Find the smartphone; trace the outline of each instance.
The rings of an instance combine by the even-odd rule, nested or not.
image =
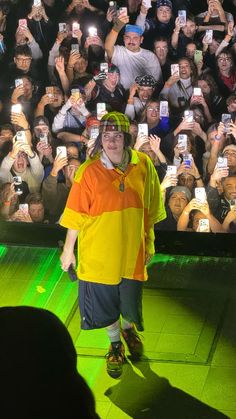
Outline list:
[[[13,178],[14,188],[17,195],[21,195],[23,192],[22,184],[22,180],[21,176],[13,176]]]
[[[88,29],[88,33],[90,37],[94,37],[97,36],[97,28],[95,27],[89,27]]]
[[[213,39],[213,30],[209,29],[210,30],[206,30],[205,35],[205,39],[208,44],[211,44]]]
[[[22,86],[23,86],[23,80],[21,79],[15,79],[15,87]]]
[[[233,199],[229,201],[230,205],[230,208],[231,210],[235,208],[236,204],[236,199]]]
[[[171,75],[179,76],[179,64],[171,64]]]
[[[73,22],[72,25],[72,36],[73,38],[77,38],[77,36],[76,31],[80,29],[80,24],[77,22]]]
[[[27,143],[27,140],[25,131],[24,131],[20,130],[22,131],[17,131],[16,134],[16,141],[19,141],[23,143]]]
[[[74,51],[80,52],[79,51],[79,45],[77,44],[71,44],[71,52]]]
[[[208,200],[207,199],[206,192],[204,187],[197,187],[199,188],[195,188],[195,197],[199,202],[204,203]]]
[[[209,221],[208,219],[200,219],[199,222],[197,231],[200,232],[210,232],[210,228]]]
[[[151,0],[143,0],[142,3],[144,4],[145,8],[149,9],[150,8],[152,7]]]
[[[183,161],[185,165],[186,170],[187,169],[190,169],[191,168],[192,160],[192,154],[185,154],[183,157]]]
[[[106,108],[106,103],[97,103],[96,107],[97,113],[97,119],[99,120],[107,113]]]
[[[50,97],[53,98],[54,96],[54,87],[53,86],[49,86],[44,90],[46,90],[46,94]]]
[[[194,60],[195,64],[197,64],[203,60],[203,54],[202,50],[195,50],[194,56]]]
[[[27,28],[27,19],[19,19],[18,22],[18,26],[21,27]]]
[[[224,125],[224,132],[227,133],[229,132],[230,128],[231,118],[231,114],[222,114],[221,121]]]
[[[19,209],[26,213],[28,213],[28,204],[26,203],[24,204],[19,204]]]
[[[178,11],[178,15],[180,26],[181,27],[182,27],[186,25],[186,10],[180,10]]]
[[[21,113],[22,109],[22,108],[21,104],[15,104],[11,106],[11,112],[14,113]]]
[[[217,162],[217,167],[220,168],[227,168],[228,166],[228,162],[226,157],[218,157]]]
[[[59,28],[59,32],[67,32],[67,27],[66,23],[60,23],[58,24]]]
[[[97,136],[98,138],[99,132],[99,128],[97,127],[93,127],[92,129],[91,127],[90,134],[90,139],[92,140],[96,140]]]
[[[167,165],[167,169],[166,174],[169,175],[176,175],[177,173],[177,166],[173,165]]]
[[[76,101],[80,99],[81,97],[80,90],[78,89],[71,89],[71,94],[75,99]]]
[[[128,14],[127,7],[120,7],[118,10],[118,16],[122,14],[122,15],[126,15],[127,17]]]
[[[182,150],[183,151],[187,149],[187,135],[185,134],[179,134],[178,137],[178,148]]]
[[[106,62],[102,63],[100,63],[100,71],[103,72],[108,73],[108,63]]]
[[[186,122],[193,122],[194,120],[194,112],[191,110],[185,110],[184,113],[184,119],[188,121]]]
[[[160,117],[168,117],[169,115],[168,101],[160,101]]]
[[[193,96],[202,96],[202,92],[201,88],[197,87],[194,87],[193,90]]]
[[[48,139],[47,134],[43,133],[44,134],[40,134],[39,137],[39,141],[45,145],[46,147],[48,144]]]
[[[56,155],[62,157],[67,157],[67,148],[64,146],[59,146],[57,147],[56,148]]]
[[[142,124],[138,124],[138,135],[143,135],[148,136],[148,124],[146,123],[140,123]]]
[[[34,0],[33,5],[36,7],[40,7],[42,3],[41,4],[41,0]]]
[[[112,11],[117,12],[117,2],[115,1],[110,1],[109,4],[109,9]]]

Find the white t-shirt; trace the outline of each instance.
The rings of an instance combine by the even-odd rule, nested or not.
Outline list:
[[[152,75],[156,81],[162,81],[162,74],[160,64],[155,54],[148,50],[142,48],[137,52],[129,51],[126,47],[117,45],[114,48],[112,59],[112,63],[118,67],[120,71],[120,81],[124,88],[127,89],[134,83],[135,77],[145,75]]]

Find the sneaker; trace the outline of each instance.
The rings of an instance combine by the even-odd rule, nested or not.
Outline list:
[[[121,342],[114,345],[110,345],[108,354],[106,356],[107,369],[107,373],[113,378],[118,378],[120,377],[122,373],[122,369],[125,358],[125,350],[124,346]]]
[[[126,329],[122,331],[122,335],[129,349],[131,356],[134,360],[138,360],[143,354],[143,345],[139,335],[138,334],[135,329],[133,325],[132,328]]]

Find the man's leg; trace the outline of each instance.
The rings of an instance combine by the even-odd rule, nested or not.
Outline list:
[[[138,330],[143,330],[142,305],[142,286],[143,284],[139,281],[123,279],[120,285],[121,310],[122,318],[122,335],[128,347],[133,360],[138,360],[142,356],[143,352],[143,345],[139,335],[137,334],[136,326]]]
[[[107,363],[107,371],[109,375],[113,378],[119,378],[122,373],[122,369],[125,357],[125,353],[124,346],[121,341],[120,336],[120,322],[119,320],[114,323],[106,328],[107,332],[110,342],[110,346],[109,351],[106,357]]]

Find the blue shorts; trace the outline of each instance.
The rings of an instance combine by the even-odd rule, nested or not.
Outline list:
[[[130,322],[134,323],[139,331],[143,331],[142,302],[142,294],[143,284],[141,281],[126,279],[123,278],[121,282],[117,285],[108,285],[90,282],[79,280],[79,305],[81,317],[81,328],[86,330],[106,327],[117,321],[121,316]]]

